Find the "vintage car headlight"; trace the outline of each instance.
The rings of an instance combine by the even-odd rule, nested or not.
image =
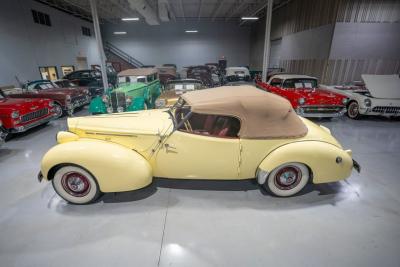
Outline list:
[[[132,97],[128,96],[126,99],[126,102],[129,106],[132,102]]]
[[[71,97],[72,96],[68,95],[66,97],[66,102],[71,102]]]
[[[298,102],[301,106],[302,105],[305,103],[305,98],[299,98]]]
[[[342,101],[342,102],[345,106],[348,102],[350,100],[348,98],[344,98]]]
[[[106,95],[105,94],[102,98],[102,100],[104,103],[108,103],[108,96]]]
[[[161,108],[166,106],[166,100],[164,99],[157,99],[155,103],[155,105],[157,108]]]
[[[371,107],[371,100],[367,98],[365,100],[364,98],[364,103],[366,107]]]
[[[120,113],[124,111],[123,107],[118,107],[117,110],[118,113]]]
[[[112,113],[113,112],[113,108],[109,107],[108,106],[107,111],[108,113]]]
[[[11,118],[15,119],[19,118],[20,114],[19,115],[19,111],[13,111],[11,114]]]

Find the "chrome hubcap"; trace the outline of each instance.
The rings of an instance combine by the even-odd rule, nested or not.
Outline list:
[[[357,116],[358,112],[358,105],[354,103],[352,103],[349,108],[349,113],[351,117],[353,117]]]
[[[86,176],[80,173],[76,172],[70,172],[65,174],[64,174],[61,180],[63,188],[63,189],[71,195],[78,197],[82,197],[86,195],[87,195],[90,190],[90,183]]]
[[[298,185],[301,179],[301,173],[300,169],[294,166],[288,166],[283,168],[279,171],[277,173],[275,176],[275,184],[279,189],[284,190],[289,190],[293,188]]]

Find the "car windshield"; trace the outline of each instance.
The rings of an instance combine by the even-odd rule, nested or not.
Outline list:
[[[188,91],[192,91],[202,89],[202,84],[199,82],[186,82],[188,83],[180,82],[171,82],[166,85],[166,90],[175,90],[176,94],[179,94],[177,95],[184,93]]]
[[[28,89],[33,89],[46,90],[50,89],[59,88],[55,83],[48,81],[50,82],[47,82],[35,83],[28,86]]]
[[[120,76],[122,77],[118,77],[118,82],[119,84],[128,83],[132,83],[137,82],[146,83],[146,77],[144,76]]]
[[[286,79],[283,84],[283,88],[311,88],[309,89],[318,87],[317,86],[317,80],[315,79]]]

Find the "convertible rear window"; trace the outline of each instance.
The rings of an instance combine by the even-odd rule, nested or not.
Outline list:
[[[194,134],[217,137],[228,138],[238,138],[238,133],[240,129],[240,122],[237,118],[228,116],[216,115],[207,114],[191,113],[190,117],[182,124],[178,130]]]

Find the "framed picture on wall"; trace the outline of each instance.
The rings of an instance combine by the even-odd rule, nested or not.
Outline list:
[[[61,68],[63,76],[64,76],[74,71],[75,71],[75,67],[73,66],[61,66]]]
[[[55,80],[59,79],[57,70],[56,66],[41,66],[43,67],[39,67],[39,71],[42,79],[47,80]]]

